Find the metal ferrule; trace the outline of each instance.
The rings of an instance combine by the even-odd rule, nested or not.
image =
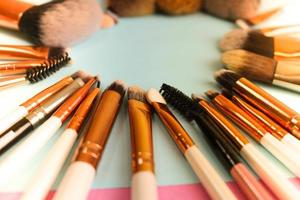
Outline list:
[[[29,63],[37,63],[37,61],[29,61],[27,60],[37,59],[41,60],[39,59],[45,60],[43,59],[48,59],[49,51],[50,49],[47,47],[27,46],[21,45],[0,45],[0,59],[11,60],[25,60],[22,62],[16,63],[12,63],[18,66],[25,65],[32,65]],[[7,64],[11,69],[12,64],[8,63]],[[1,68],[2,68],[6,65],[2,64],[1,64]],[[1,24],[1,15],[0,17],[0,26]]]
[[[169,134],[175,142],[183,154],[191,147],[195,144],[189,135],[185,130],[180,123],[171,112],[166,105],[161,103],[155,102],[153,102],[152,105],[157,113],[159,117],[167,129]]]
[[[152,128],[151,107],[146,103],[132,99],[128,101],[128,106],[130,126],[131,137],[132,159],[132,169],[133,173],[141,171],[149,171],[154,172],[153,146],[152,135]]]

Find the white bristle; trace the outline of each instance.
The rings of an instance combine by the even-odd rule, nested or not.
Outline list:
[[[151,89],[150,88],[146,94],[147,101],[151,104],[154,102],[165,104],[166,104],[166,102],[165,100],[162,96],[156,89],[152,88]]]

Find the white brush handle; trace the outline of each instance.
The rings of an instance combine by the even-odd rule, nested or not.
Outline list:
[[[75,161],[77,162],[72,163],[68,169],[53,199],[54,200],[69,200],[67,199],[76,200],[85,200],[87,197],[94,178],[96,173],[96,170],[89,164],[85,162],[79,161]]]
[[[188,161],[200,180],[206,190],[210,196],[213,200],[235,200],[236,198],[235,196],[222,179],[215,168],[214,168],[196,146],[192,146],[185,152],[185,156]]]
[[[299,156],[300,152],[300,142],[297,138],[290,134],[288,134],[284,136],[281,141],[285,144],[288,145],[296,151],[297,151]]]
[[[48,120],[37,129],[28,137],[22,142],[6,157],[1,161],[0,166],[0,187],[4,184],[14,175],[15,175],[18,170],[26,165],[41,149],[49,140],[61,126],[62,124],[59,118],[54,117],[50,117]]]
[[[0,120],[0,135],[17,122],[23,118],[28,114],[28,112],[26,108],[22,106],[18,106],[16,109],[6,115],[2,118]]]
[[[147,171],[142,171],[134,174],[132,178],[131,193],[131,200],[157,200],[158,198],[157,186],[156,181],[155,174],[154,176],[153,172]]]
[[[76,140],[77,136],[77,132],[72,129],[66,129],[58,139],[45,158],[39,168],[37,172],[34,176],[33,179],[26,190],[24,192],[21,198],[23,200],[40,200],[45,198],[54,182],[61,169],[71,150]]]
[[[255,148],[252,144],[248,143],[241,150],[241,154],[248,163],[258,175],[262,180],[269,188],[279,199],[286,200],[294,200],[298,199],[299,196],[300,198],[300,193],[294,185],[285,178],[280,170],[274,165]]]
[[[300,158],[298,153],[292,150],[289,146],[285,145],[273,136],[270,134],[266,134],[261,138],[260,143],[275,157],[285,166],[294,174],[298,177],[300,177]]]

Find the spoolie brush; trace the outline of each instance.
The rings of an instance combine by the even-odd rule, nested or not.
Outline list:
[[[292,61],[275,61],[274,59],[259,55],[248,51],[242,50],[231,50],[223,53],[222,58],[223,63],[225,64],[227,68],[247,78],[271,84],[292,90],[299,92],[300,90],[300,76],[299,63]]]
[[[99,30],[101,21],[104,17],[101,11],[99,4],[96,0],[56,0],[37,6],[17,0],[0,0],[0,14],[2,17],[0,21],[3,26],[19,30],[31,39],[36,44],[54,47],[68,47],[86,38],[98,30]]]
[[[258,31],[251,31],[239,29],[230,32],[226,34],[222,40],[221,39],[220,46],[221,50],[226,51],[236,49],[244,49],[268,57],[272,58],[276,60],[295,60],[300,58],[300,47],[299,49],[300,42],[294,38],[286,36],[282,36],[268,37],[262,33]]]

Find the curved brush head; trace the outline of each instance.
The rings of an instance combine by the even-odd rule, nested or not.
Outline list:
[[[117,92],[121,95],[123,96],[125,93],[127,89],[127,87],[125,83],[126,82],[124,82],[121,80],[117,80],[113,82],[107,89],[108,90],[113,90]]]
[[[241,78],[242,78],[241,76],[232,71],[224,69],[218,70],[220,71],[215,72],[214,77],[217,82],[224,87],[229,90],[233,90],[232,89],[235,85],[237,81]]]
[[[132,99],[146,103],[147,101],[146,102],[145,91],[143,89],[137,86],[131,86],[133,87],[129,87],[128,90],[127,94],[128,96],[128,100]]]

